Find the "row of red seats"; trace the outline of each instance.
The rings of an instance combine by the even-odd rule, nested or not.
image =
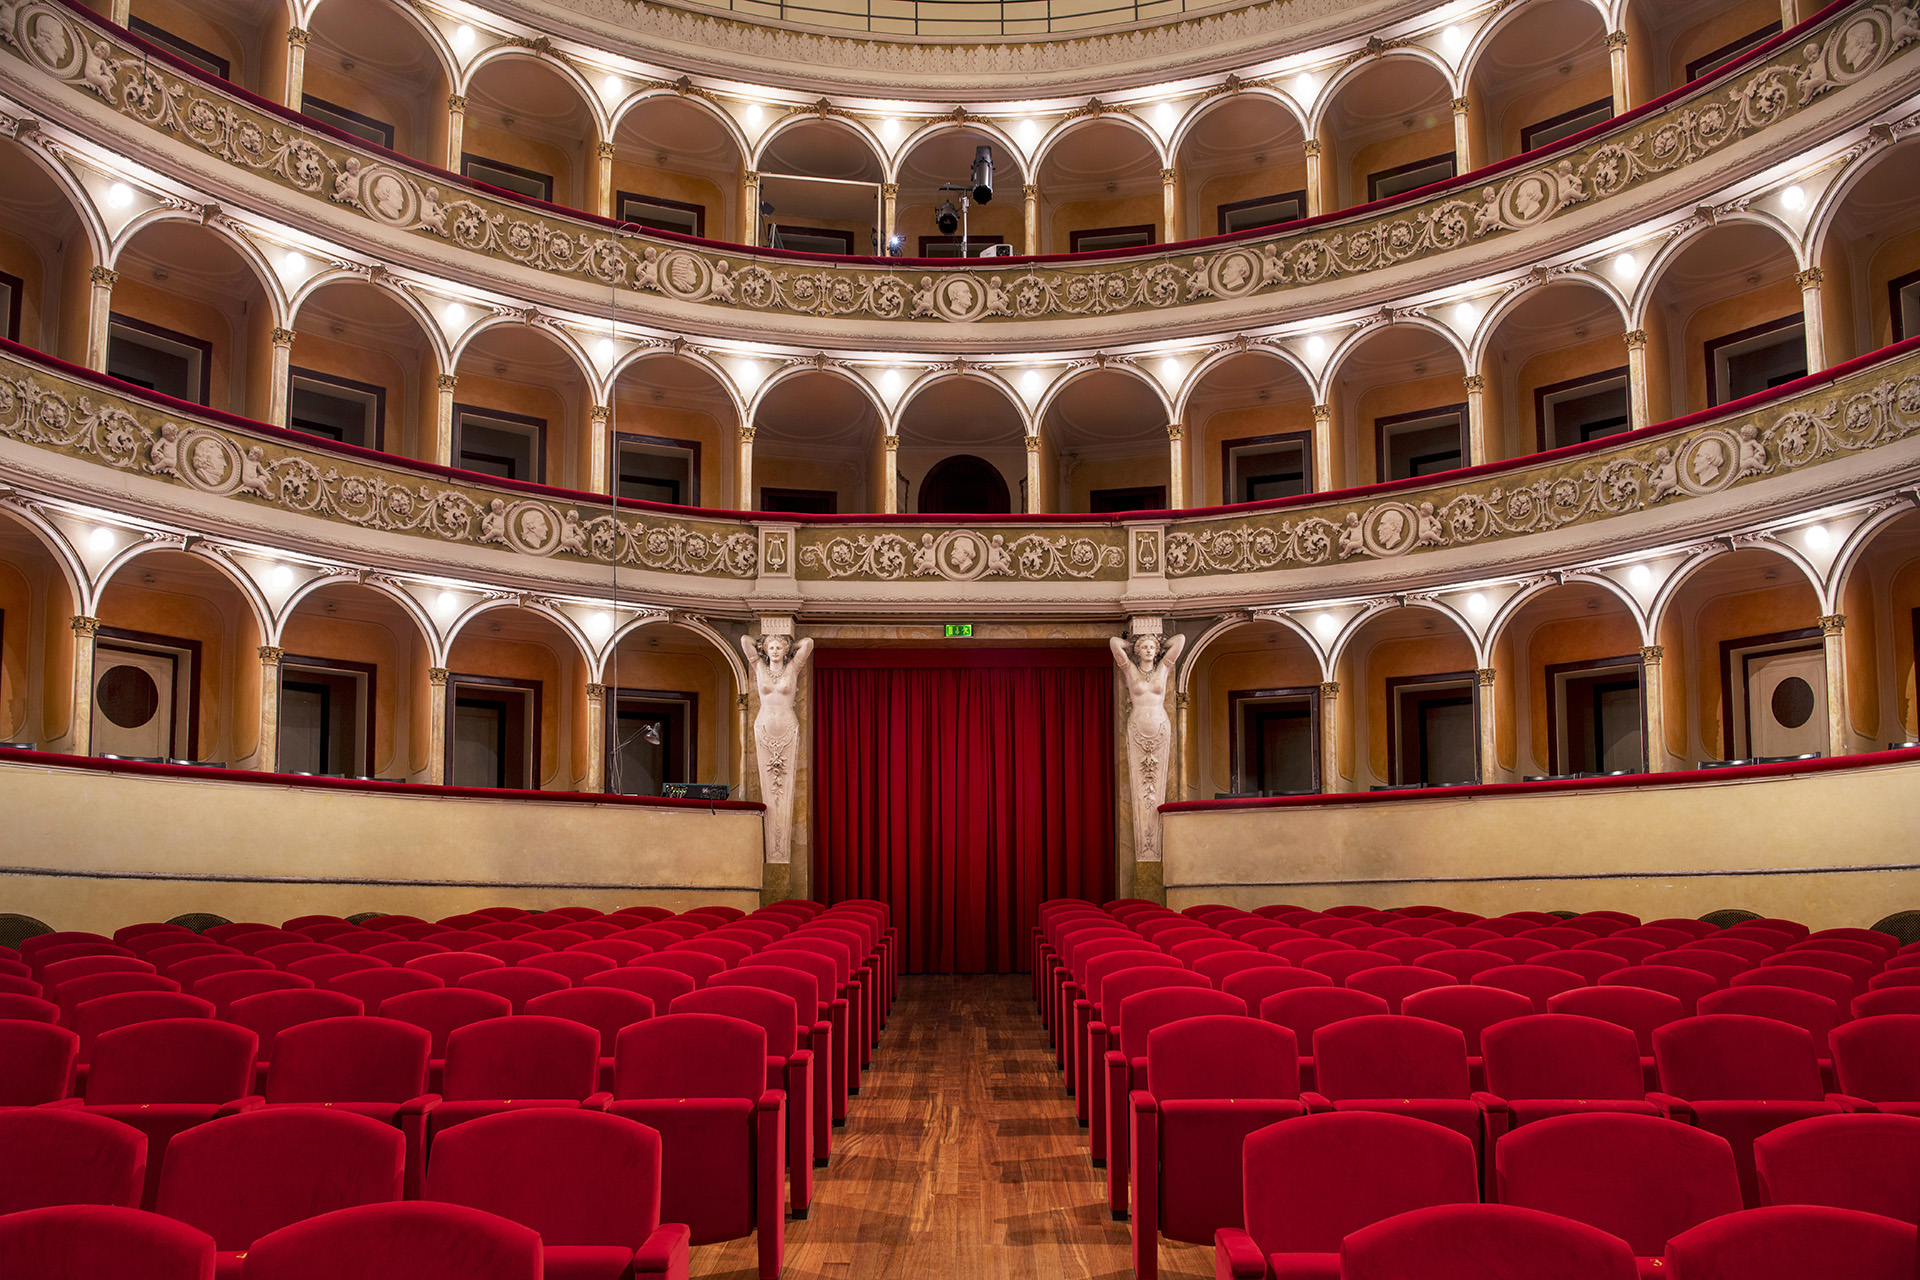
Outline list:
[[[1259,916],[1226,908],[1203,908],[1183,916],[1149,904],[1046,904],[1034,944],[1046,968],[1035,985],[1083,1119],[1090,1122],[1093,1157],[1108,1167],[1110,1208],[1120,1217],[1132,1207],[1137,1269],[1152,1275],[1164,1197],[1192,1194],[1203,1170],[1237,1167],[1237,1145],[1262,1112],[1213,1117],[1211,1137],[1185,1143],[1176,1127],[1174,1168],[1136,1162],[1142,1122],[1158,1136],[1160,1079],[1147,1062],[1147,1044],[1170,1027],[1219,1023],[1241,1039],[1240,1062],[1257,1080],[1235,1079],[1218,1046],[1195,1049],[1175,1090],[1176,1109],[1202,1099],[1264,1100],[1288,1116],[1349,1109],[1398,1111],[1450,1126],[1472,1142],[1489,1196],[1498,1135],[1515,1123],[1555,1113],[1555,1099],[1679,1120],[1728,1133],[1753,1202],[1752,1134],[1801,1115],[1875,1108],[1870,1101],[1826,1095],[1812,1036],[1804,1027],[1738,1013],[1689,1018],[1675,996],[1631,987],[1586,988],[1584,978],[1531,991],[1457,984],[1451,975],[1383,995],[1356,988],[1365,975],[1405,967],[1365,950],[1475,926],[1409,914],[1413,929],[1380,938],[1380,925],[1327,915],[1326,937],[1262,939],[1262,932],[1314,922],[1290,907]],[[1920,1018],[1876,1017],[1858,1024],[1854,1074],[1893,1105],[1920,1098],[1920,1070],[1885,1070],[1920,1045]],[[1663,1002],[1662,1014],[1631,1028],[1599,1019],[1623,996]],[[1595,940],[1644,927],[1626,917],[1604,916],[1575,936]],[[1551,917],[1482,930],[1496,939],[1563,927]],[[1200,1197],[1227,1226],[1240,1206],[1214,1186]],[[1357,958],[1340,988],[1314,959]],[[1182,1210],[1169,1236],[1206,1243]],[[1497,1068],[1483,1061],[1483,1039],[1497,1027]],[[1558,1010],[1585,997],[1596,1005],[1585,1018]],[[1301,947],[1300,965],[1258,947]],[[1877,934],[1883,958],[1900,944]],[[1550,975],[1552,966],[1500,966]],[[1271,915],[1293,913],[1291,925],[1276,925]],[[1534,1016],[1540,1003],[1553,1006],[1554,1016]],[[1725,1075],[1730,1062],[1751,1068]]]
[[[118,1111],[155,1141],[144,1202],[154,1204],[172,1137],[211,1118],[288,1104],[343,1106],[377,1118],[402,1134],[409,1197],[431,1180],[434,1144],[444,1129],[503,1108],[568,1108],[654,1123],[665,1136],[667,1219],[690,1227],[694,1243],[758,1235],[763,1276],[780,1270],[782,1182],[795,1215],[807,1213],[815,1163],[826,1164],[834,1119],[842,1119],[891,1002],[896,941],[881,903],[777,903],[751,915],[716,907],[665,919],[653,911],[557,921],[494,908],[495,919],[341,921],[307,917],[284,926],[228,925],[183,940],[174,926],[130,926],[114,938],[51,934],[25,940],[20,963],[1,961],[57,997],[78,981],[86,998],[45,1002],[26,1019],[0,1020],[0,1104],[46,1103]],[[131,989],[95,993],[104,982],[132,982]],[[232,1060],[245,1061],[237,1081],[226,1079]],[[54,971],[81,961],[90,972]]]

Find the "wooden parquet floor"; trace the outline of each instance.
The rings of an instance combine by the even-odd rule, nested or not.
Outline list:
[[[903,976],[898,999],[845,1127],[836,1131],[832,1165],[819,1171],[809,1220],[788,1222],[784,1280],[886,1280],[895,1276],[955,1280],[1131,1280],[1127,1224],[1112,1221],[1105,1207],[1104,1171],[1094,1168],[1030,998],[1029,978],[1017,976]],[[752,1280],[756,1273],[752,1240],[694,1248],[691,1275]],[[1204,1280],[1213,1276],[1211,1248],[1161,1243],[1161,1269],[1166,1280]]]

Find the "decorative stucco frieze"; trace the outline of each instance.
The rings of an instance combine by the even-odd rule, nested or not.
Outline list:
[[[1478,190],[1458,190],[1394,209],[1197,250],[1094,263],[922,270],[863,264],[818,264],[662,242],[485,195],[313,133],[115,44],[112,36],[46,0],[0,0],[0,45],[53,78],[96,95],[128,117],[238,165],[392,228],[556,275],[581,277],[646,296],[729,311],[949,325],[1161,312],[1214,299],[1239,300],[1423,259],[1488,237],[1523,231],[1690,165],[1805,108],[1824,95],[1868,76],[1920,41],[1920,0],[1864,3],[1836,14],[1807,37],[1717,86],[1686,97],[1559,156],[1503,172]]]
[[[914,536],[881,529],[841,535],[833,527],[800,529],[800,577],[829,580],[970,582],[984,578],[1030,581],[1125,580],[1124,532],[1118,529],[1021,532],[1017,529],[989,532],[963,528],[921,532]]]

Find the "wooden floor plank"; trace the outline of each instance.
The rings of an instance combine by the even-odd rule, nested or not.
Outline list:
[[[836,1131],[832,1167],[820,1170],[809,1220],[788,1222],[784,1280],[871,1280],[908,1276],[949,1280],[1131,1280],[1127,1225],[1111,1221],[1105,1206],[1104,1172],[1093,1167],[1031,1000],[1026,976],[903,976],[898,1000],[844,1128]],[[716,1280],[754,1280],[754,1242],[745,1240],[693,1249],[691,1275]],[[1161,1274],[1168,1280],[1206,1280],[1213,1275],[1211,1249],[1161,1243]]]

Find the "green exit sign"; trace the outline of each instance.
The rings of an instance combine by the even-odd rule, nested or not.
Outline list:
[[[973,623],[947,623],[945,627],[945,638],[971,638],[973,634]]]

